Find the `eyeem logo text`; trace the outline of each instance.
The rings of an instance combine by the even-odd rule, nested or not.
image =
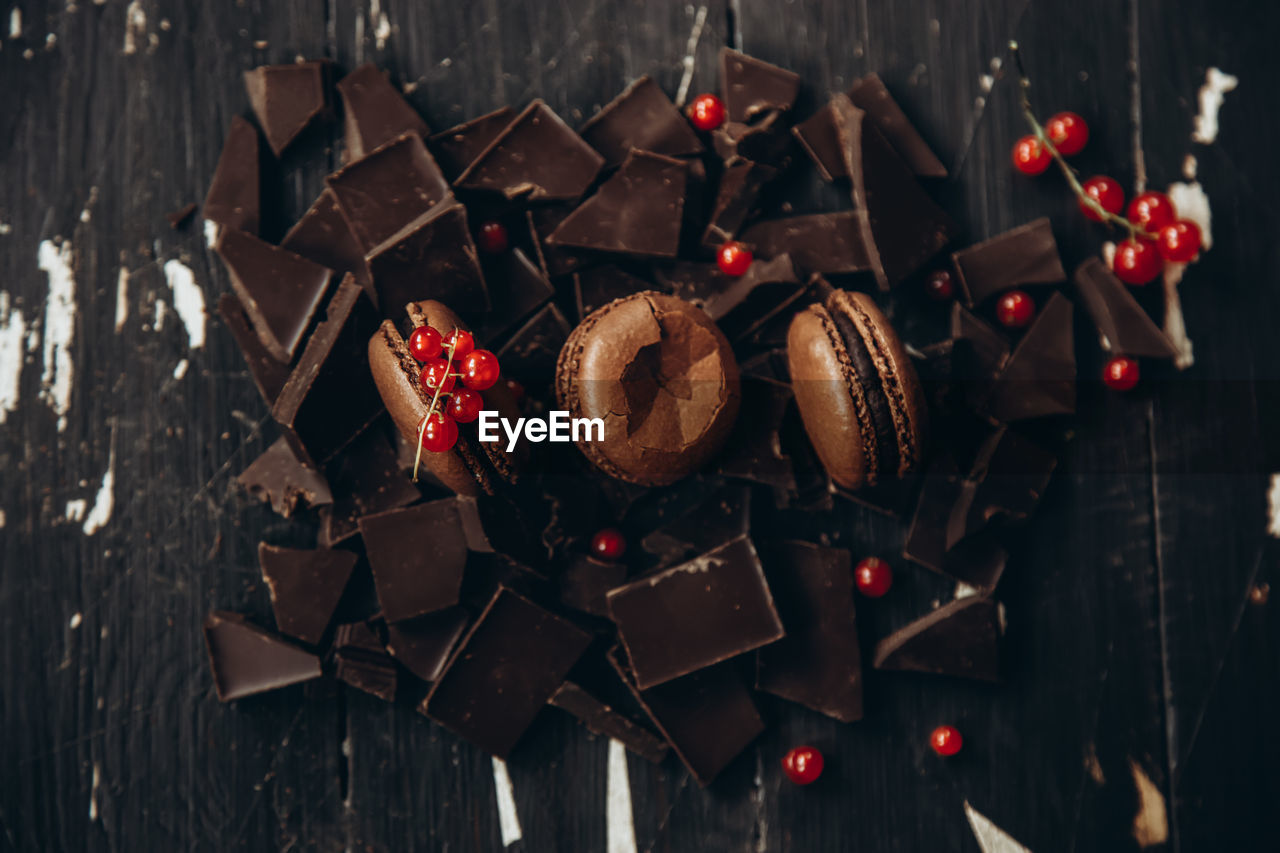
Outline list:
[[[602,418],[571,418],[568,411],[556,410],[549,412],[548,418],[519,418],[513,423],[494,410],[482,410],[478,419],[479,441],[489,443],[501,441],[498,430],[499,424],[508,439],[507,452],[512,452],[521,434],[530,442],[539,443],[545,440],[553,442],[604,441],[604,423]]]

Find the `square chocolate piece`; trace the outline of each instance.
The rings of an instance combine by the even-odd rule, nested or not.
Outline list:
[[[428,299],[440,301],[463,316],[471,317],[486,311],[489,306],[489,296],[463,205],[456,203],[436,205],[373,248],[366,256],[379,306],[385,315],[394,316],[410,302]]]
[[[511,106],[504,106],[495,111],[460,124],[432,136],[428,140],[429,148],[435,153],[438,162],[445,174],[453,178],[468,168],[501,134],[516,116],[516,112]]]
[[[870,270],[872,261],[863,240],[859,211],[838,212],[814,214],[760,221],[747,228],[740,236],[740,240],[754,247],[757,258],[774,258],[786,254],[807,273],[849,273]]]
[[[385,143],[404,133],[414,133],[424,138],[429,132],[426,123],[389,80],[386,72],[380,70],[372,63],[365,63],[340,80],[336,86],[343,101],[345,158],[349,160],[358,159]]]
[[[623,162],[633,149],[675,157],[702,153],[704,148],[687,120],[662,89],[652,78],[646,75],[635,81],[583,125],[580,131],[582,138],[604,156],[606,168],[616,166]]]
[[[445,609],[458,603],[467,556],[466,544],[455,500],[448,498],[410,507],[360,517],[359,524],[379,602],[386,620],[393,623]]]
[[[371,288],[363,250],[342,215],[333,192],[326,188],[308,210],[290,229],[280,244],[282,248],[343,274],[350,273],[364,286],[372,299],[377,299]]]
[[[971,307],[1002,291],[1022,286],[1057,284],[1065,281],[1067,277],[1061,262],[1049,219],[1043,217],[954,253],[952,257],[965,304]]]

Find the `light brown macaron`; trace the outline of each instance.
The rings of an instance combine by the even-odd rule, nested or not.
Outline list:
[[[918,468],[924,455],[927,436],[927,408],[918,376],[899,338],[869,295],[836,289],[823,304],[815,304],[795,316],[788,331],[788,359],[794,395],[807,434],[824,467],[835,483],[851,490],[902,477]]]
[[[574,418],[599,418],[604,422],[603,441],[578,440],[579,447],[590,461],[610,476],[644,486],[668,485],[698,470],[720,449],[730,432],[738,412],[741,395],[739,367],[727,339],[705,312],[684,300],[654,291],[644,291],[619,299],[592,312],[569,336],[557,362],[556,387],[558,404]]]
[[[496,493],[506,483],[513,483],[528,454],[527,444],[522,438],[511,453],[506,452],[506,438],[493,442],[479,442],[477,423],[459,424],[459,440],[451,451],[440,453],[422,451],[421,463],[426,473],[457,493],[466,496]],[[418,381],[421,366],[412,355],[404,338],[393,321],[385,320],[369,341],[368,350],[370,370],[386,408],[399,430],[411,447],[417,448],[419,426],[429,410],[431,398]],[[447,337],[454,329],[471,330],[449,307],[433,300],[423,300],[405,306],[412,329],[427,324]],[[482,393],[485,409],[498,411],[500,415],[513,421],[519,417],[516,405],[504,383],[500,382]]]

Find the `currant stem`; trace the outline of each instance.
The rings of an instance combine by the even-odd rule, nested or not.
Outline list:
[[[443,381],[437,387],[427,412],[422,421],[418,430],[416,455],[412,481],[416,483],[422,454],[422,439],[429,419],[436,410],[437,403],[442,395]],[[451,344],[448,349],[448,357],[446,363],[446,375],[448,375],[452,364],[455,346]],[[455,340],[458,329],[455,327]]]

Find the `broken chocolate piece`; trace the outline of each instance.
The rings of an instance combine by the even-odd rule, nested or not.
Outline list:
[[[542,396],[554,379],[556,362],[570,331],[570,326],[555,304],[548,304],[540,310],[512,336],[497,354],[502,367],[504,377],[512,378],[521,383],[527,392],[537,397]]]
[[[717,489],[687,511],[671,519],[643,538],[641,544],[642,549],[657,557],[659,566],[668,566],[688,560],[717,548],[733,540],[747,535],[750,524],[751,490],[742,484],[728,484]]]
[[[395,314],[410,302],[431,299],[441,302],[460,314],[469,317],[485,312],[489,305],[489,295],[470,231],[464,206],[456,202],[436,205],[370,250],[366,257],[379,305],[385,314]]]
[[[996,375],[1003,367],[1009,356],[1010,350],[1008,340],[995,328],[970,312],[957,302],[953,304],[951,323],[951,333],[954,343],[953,380],[961,386],[964,397],[971,407],[978,407],[986,398]]]
[[[388,622],[396,622],[447,608],[458,603],[467,554],[466,544],[454,498],[448,498],[406,508],[391,510],[361,517],[359,524],[382,613]]]
[[[765,378],[744,375],[742,379],[742,410],[753,414],[748,418],[739,418],[717,462],[716,471],[721,475],[762,483],[789,493],[797,487],[790,457],[782,451],[779,434],[783,418],[793,398],[790,385]]]
[[[245,72],[243,78],[250,103],[271,149],[277,157],[317,118],[327,116],[329,112],[328,94],[330,67],[328,59],[288,64],[261,66]]]
[[[653,289],[653,285],[628,273],[613,264],[593,268],[574,274],[574,285],[579,321],[584,319],[595,310],[615,300],[646,290]]]
[[[236,115],[232,121],[209,188],[202,206],[202,218],[228,228],[240,230],[256,235],[259,230],[260,204],[259,163],[259,141],[257,132],[251,123]]]
[[[661,763],[668,751],[668,745],[663,740],[571,681],[565,681],[551,698],[548,703],[573,715],[593,734],[620,741],[628,750],[653,763]]]
[[[654,80],[647,75],[635,81],[582,126],[580,134],[585,141],[604,156],[606,168],[617,166],[635,149],[673,157],[699,154],[705,151],[689,123]]]
[[[376,295],[372,289],[363,251],[342,215],[333,192],[326,188],[308,210],[292,227],[281,242],[280,247],[342,274],[351,273],[366,289],[367,294],[376,302]]]
[[[960,541],[982,530],[995,521],[1014,521],[1026,519],[1035,509],[1057,464],[1057,457],[1015,431],[1002,426],[987,439],[979,450],[973,470],[962,485],[958,499],[951,511],[947,525],[947,548],[951,549]]]
[[[276,513],[288,519],[302,504],[314,508],[334,503],[329,485],[320,471],[298,461],[287,441],[283,437],[278,439],[237,477],[237,482],[252,495],[262,501],[269,502]]]
[[[1002,291],[1016,287],[1062,283],[1066,278],[1049,219],[1043,217],[956,252],[952,256],[965,305],[971,307]]]
[[[560,601],[568,607],[602,618],[610,618],[606,597],[608,592],[626,582],[628,571],[626,565],[618,562],[604,562],[585,555],[576,554],[571,556],[558,578]]]
[[[467,169],[498,137],[517,115],[511,106],[504,106],[495,111],[457,125],[429,138],[428,146],[433,151],[442,170],[452,179]]]
[[[367,621],[341,625],[336,629],[333,646],[334,650],[335,677],[341,681],[386,701],[394,701],[396,694],[398,674],[392,659],[384,647],[381,638]]]
[[[289,373],[288,365],[276,359],[266,348],[252,327],[250,318],[235,293],[224,293],[219,297],[218,310],[240,349],[255,385],[268,405],[273,404],[287,380]]]
[[[725,47],[720,51],[722,89],[728,120],[738,122],[749,122],[758,115],[773,110],[786,111],[792,107],[799,92],[800,80],[798,74]]]
[[[396,453],[387,439],[381,418],[353,440],[342,453],[326,468],[326,478],[331,485],[334,496],[334,504],[319,511],[322,521],[318,542],[325,547],[331,547],[358,533],[358,519],[362,516],[408,505],[420,499],[422,495],[399,467]]]
[[[940,456],[924,476],[916,509],[903,546],[903,557],[987,593],[993,589],[1003,573],[1007,559],[1007,551],[990,535],[979,535],[959,543],[948,551],[946,533],[948,521],[962,490],[962,482],[950,460]]]
[[[762,118],[750,124],[730,120],[712,131],[712,145],[717,154],[728,166],[743,161],[766,164],[781,169],[789,164],[793,140],[782,117],[782,111],[775,110],[768,113]]]
[[[372,62],[360,66],[339,81],[336,86],[343,102],[345,157],[348,161],[358,159],[403,133],[413,133],[425,138],[429,132],[426,122],[390,82],[386,72],[379,70]]]
[[[491,308],[477,331],[478,340],[493,341],[501,338],[555,296],[555,292],[538,266],[520,249],[513,249],[492,260],[489,274],[485,278]]]
[[[191,219],[198,207],[195,202],[191,202],[178,209],[166,214],[166,218],[172,230],[176,230],[181,229]]]
[[[1056,291],[1043,306],[997,377],[986,404],[986,412],[998,420],[1006,422],[1050,415],[1074,413],[1076,405],[1076,368],[1074,349],[1072,303]]]
[[[766,184],[776,176],[778,170],[768,165],[742,160],[726,167],[721,177],[714,206],[707,226],[701,238],[702,246],[715,249],[736,236],[756,207],[762,190]]]
[[[574,207],[570,205],[550,205],[525,211],[533,244],[540,266],[545,276],[549,279],[568,274],[585,266],[589,261],[584,254],[571,249],[557,248],[548,244],[545,239],[573,212]]]
[[[319,658],[288,641],[249,622],[243,615],[225,611],[212,611],[204,620],[203,630],[215,687],[219,700],[224,702],[310,680],[322,675]]]
[[[1075,285],[1099,332],[1100,344],[1104,351],[1118,355],[1171,359],[1176,357],[1177,351],[1167,336],[1134,298],[1127,288],[1105,265],[1099,258],[1093,257],[1079,266],[1074,275]]]
[[[358,559],[356,554],[340,550],[283,548],[261,542],[258,550],[259,564],[268,589],[277,627],[281,632],[312,645],[318,645],[322,639]]]
[[[872,663],[876,669],[918,671],[994,682],[999,680],[998,629],[997,604],[988,598],[980,595],[972,595],[953,601],[899,629],[877,643]]]
[[[387,624],[387,651],[407,669],[422,680],[430,682],[436,680],[470,621],[466,608],[458,605],[408,620]]]
[[[807,286],[802,284],[790,255],[782,254],[770,259],[752,262],[745,275],[727,277],[715,264],[703,264],[681,261],[656,269],[659,279],[667,285],[673,295],[699,306],[716,322],[730,341],[737,341],[749,336],[804,295]]]
[[[870,269],[870,260],[863,242],[857,210],[844,212],[813,214],[758,222],[746,229],[740,237],[742,241],[753,247],[757,258],[775,258],[783,254],[789,254],[793,261],[807,272],[832,273],[851,273]]]

